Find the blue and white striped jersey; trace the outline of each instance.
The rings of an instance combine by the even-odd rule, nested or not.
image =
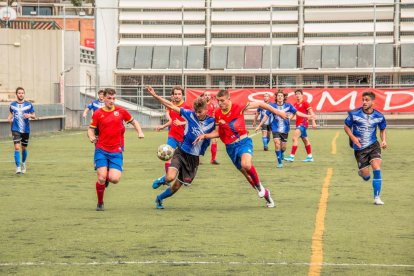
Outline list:
[[[29,119],[24,117],[24,114],[28,114],[36,112],[35,111],[33,106],[30,102],[26,101],[22,102],[24,103],[19,103],[15,101],[10,104],[10,111],[13,115],[13,120],[11,126],[11,130],[14,131],[22,133],[30,133],[30,130]]]
[[[386,121],[384,115],[376,110],[373,111],[373,113],[369,114],[364,113],[362,107],[355,110],[348,112],[348,116],[345,120],[345,124],[351,129],[354,136],[358,138],[361,144],[361,148],[359,148],[355,145],[353,145],[354,150],[360,150],[365,148],[377,142],[377,135],[376,137],[377,126],[380,130],[384,130],[386,127]]]
[[[257,107],[257,112],[259,115],[259,123],[261,122],[263,118],[266,114],[267,110],[260,107],[258,109]],[[270,117],[269,116],[267,120],[266,120],[264,124],[267,125],[269,125],[272,121],[271,122],[272,118]],[[270,104],[269,102],[268,104]]]
[[[104,106],[105,103],[98,100],[95,100],[91,102],[87,107],[88,109],[93,111],[94,112],[100,108]]]
[[[289,119],[284,119],[280,117],[269,111],[266,111],[266,115],[272,118],[272,125],[271,123],[272,128],[272,132],[287,133],[289,132],[290,128],[290,123]],[[289,103],[285,103],[281,105],[279,105],[275,103],[270,103],[271,106],[278,110],[283,111],[289,115],[288,113],[295,114],[296,114],[297,111],[294,106]]]
[[[180,148],[185,152],[191,155],[198,156],[203,155],[210,144],[210,139],[206,139],[196,144],[192,144],[198,136],[202,134],[207,134],[212,132],[215,128],[215,119],[209,116],[208,116],[202,121],[199,120],[194,111],[182,108],[180,108],[180,114],[186,121],[184,133],[184,139]]]

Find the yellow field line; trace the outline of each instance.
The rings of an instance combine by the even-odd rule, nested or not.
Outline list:
[[[327,208],[328,199],[329,193],[329,187],[332,175],[333,175],[333,169],[328,167],[327,171],[322,188],[317,214],[316,213],[315,229],[312,238],[312,247],[311,245],[312,252],[308,274],[310,276],[320,276],[323,263],[323,236],[325,228],[325,219]],[[336,154],[337,150],[336,141],[339,136],[339,130],[335,135],[331,143],[332,147],[331,154]]]

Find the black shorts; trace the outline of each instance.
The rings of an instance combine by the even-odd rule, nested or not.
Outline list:
[[[271,125],[264,124],[261,126],[261,130],[263,131],[266,131],[271,132]]]
[[[178,147],[174,152],[171,163],[170,168],[175,168],[178,172],[178,179],[182,184],[187,185],[191,184],[196,175],[199,164],[199,156],[190,155],[183,151]]]
[[[361,150],[355,151],[354,153],[358,166],[359,170],[360,169],[370,166],[371,161],[375,159],[380,159],[381,161],[381,150],[378,140],[377,142]]]
[[[273,136],[273,139],[280,139],[282,143],[283,142],[286,143],[288,138],[288,133],[272,132]]]
[[[29,142],[29,133],[22,133],[14,131],[12,131],[12,135],[14,144],[18,144],[21,143],[23,147],[24,146],[27,147]]]

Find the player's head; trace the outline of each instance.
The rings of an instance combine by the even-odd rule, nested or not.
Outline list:
[[[263,97],[264,98],[264,102],[267,103],[268,103],[270,98],[270,94],[269,93],[265,93]]]
[[[114,89],[110,88],[106,88],[103,93],[104,97],[105,106],[110,109],[113,107],[114,107],[115,103],[116,95],[116,91]]]
[[[24,88],[20,87],[17,87],[15,91],[17,99],[19,100],[17,101],[23,101],[25,96],[25,92]]]
[[[286,101],[286,97],[287,98],[285,93],[280,89],[275,93],[275,99],[276,103],[281,104],[282,104]]]
[[[206,91],[201,95],[202,97],[202,99],[203,97],[208,104],[211,100],[211,93],[212,92]]]
[[[98,99],[101,101],[103,101],[104,97],[104,90],[102,89],[101,88],[98,92]]]
[[[171,101],[177,104],[181,102],[183,99],[184,94],[184,90],[183,88],[179,86],[176,86],[172,88],[171,93]]]
[[[193,106],[194,110],[198,118],[199,119],[201,120],[205,118],[207,113],[207,104],[205,99],[201,97],[194,99]]]
[[[371,91],[365,91],[367,92],[363,92],[362,96],[363,110],[366,111],[370,111],[372,108],[374,104],[374,99],[375,101],[376,95]]]
[[[297,89],[296,91],[295,89],[295,95],[298,102],[301,102],[303,98],[303,91],[301,89]]]
[[[216,98],[219,106],[222,111],[227,111],[230,107],[231,104],[230,97],[228,90],[221,90],[217,93]]]

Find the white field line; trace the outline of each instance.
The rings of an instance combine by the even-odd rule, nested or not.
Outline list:
[[[225,262],[203,261],[114,261],[110,262],[43,262],[30,262],[8,263],[0,263],[0,267],[4,267],[11,266],[9,267],[30,266],[84,266],[107,265],[126,265],[150,265],[154,264],[175,265],[233,265],[248,266],[252,265],[263,266],[321,266],[354,267],[392,267],[413,268],[414,265],[410,264],[376,264],[362,263],[358,264],[346,263],[317,263],[295,262]]]

